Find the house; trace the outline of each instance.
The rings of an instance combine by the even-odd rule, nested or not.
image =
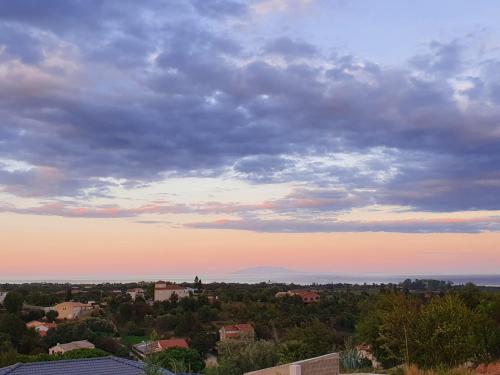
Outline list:
[[[50,348],[49,349],[49,354],[53,355],[54,354],[63,354],[70,351],[80,349],[94,349],[95,345],[86,340],[81,340],[63,344],[58,344]]]
[[[234,325],[230,325],[224,326],[219,329],[220,340],[223,341],[233,339],[246,339],[253,340],[255,337],[255,333],[254,329],[251,324],[236,324]]]
[[[155,284],[154,295],[154,301],[166,301],[170,300],[171,296],[174,294],[176,294],[180,300],[180,298],[188,297],[194,290],[193,288],[188,288],[175,284],[169,284],[161,282]]]
[[[0,369],[0,375],[25,375],[29,374],[44,375],[88,375],[109,374],[132,375],[145,375],[145,363],[111,356],[107,357],[49,361],[43,362],[21,363],[6,367]],[[160,369],[160,375],[174,375],[171,371]]]
[[[89,304],[85,304],[78,302],[63,302],[52,307],[51,309],[58,312],[58,319],[63,320],[68,320],[77,319],[91,312],[95,307]]]
[[[306,290],[296,289],[298,290],[290,290],[287,292],[280,292],[276,293],[275,297],[278,298],[282,298],[288,296],[297,296],[301,298],[303,302],[303,303],[308,304],[318,302],[320,301],[320,295],[317,293],[312,291]]]
[[[44,337],[47,333],[49,329],[54,328],[58,325],[54,323],[53,323],[37,321],[35,320],[36,321],[31,321],[25,324],[28,329],[33,329],[42,337]]]
[[[246,373],[243,375],[339,375],[340,371],[339,364],[339,353],[331,353],[325,355],[308,359],[285,364]]]
[[[132,346],[132,351],[136,354],[141,358],[144,358],[148,355],[166,350],[172,348],[188,348],[188,344],[185,338],[173,338],[171,339],[159,340],[148,342],[143,342]]]
[[[134,289],[129,289],[127,290],[127,294],[130,296],[133,301],[135,301],[137,297],[144,297],[144,290],[140,288],[132,288]]]

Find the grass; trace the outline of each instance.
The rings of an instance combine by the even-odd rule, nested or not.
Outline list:
[[[147,337],[145,336],[123,336],[121,340],[124,345],[131,346],[142,342],[147,340]]]

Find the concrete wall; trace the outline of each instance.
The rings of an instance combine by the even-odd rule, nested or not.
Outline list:
[[[155,289],[154,294],[154,301],[169,301],[173,293],[177,294],[177,295],[179,299],[190,296],[189,295],[189,291],[186,289]]]
[[[305,360],[269,368],[246,373],[245,375],[339,375],[339,355],[336,353],[331,353],[326,355]]]
[[[295,365],[300,365],[301,369],[300,375],[339,375],[339,355],[336,353],[332,353],[326,355],[310,359],[304,361],[296,362]]]
[[[289,375],[290,373],[290,364],[286,364],[284,365],[268,368],[263,369],[251,372],[245,373],[245,375]]]

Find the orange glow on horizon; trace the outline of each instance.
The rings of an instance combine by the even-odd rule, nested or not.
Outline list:
[[[78,219],[0,214],[0,224],[2,228],[2,253],[0,265],[0,273],[3,278],[35,278],[39,275],[53,275],[59,277],[90,275],[111,277],[117,275],[190,274],[220,274],[232,272],[242,268],[259,265],[281,266],[303,271],[317,271],[341,274],[378,273],[389,274],[415,274],[496,273],[500,267],[500,233],[462,234],[345,233],[260,233],[230,230],[210,230],[173,228],[152,224],[142,224],[120,219]]]

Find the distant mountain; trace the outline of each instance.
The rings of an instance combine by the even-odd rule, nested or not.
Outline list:
[[[233,272],[233,274],[240,275],[262,275],[283,274],[294,274],[301,273],[300,271],[288,269],[283,267],[263,266],[256,267],[251,267],[240,270]]]

